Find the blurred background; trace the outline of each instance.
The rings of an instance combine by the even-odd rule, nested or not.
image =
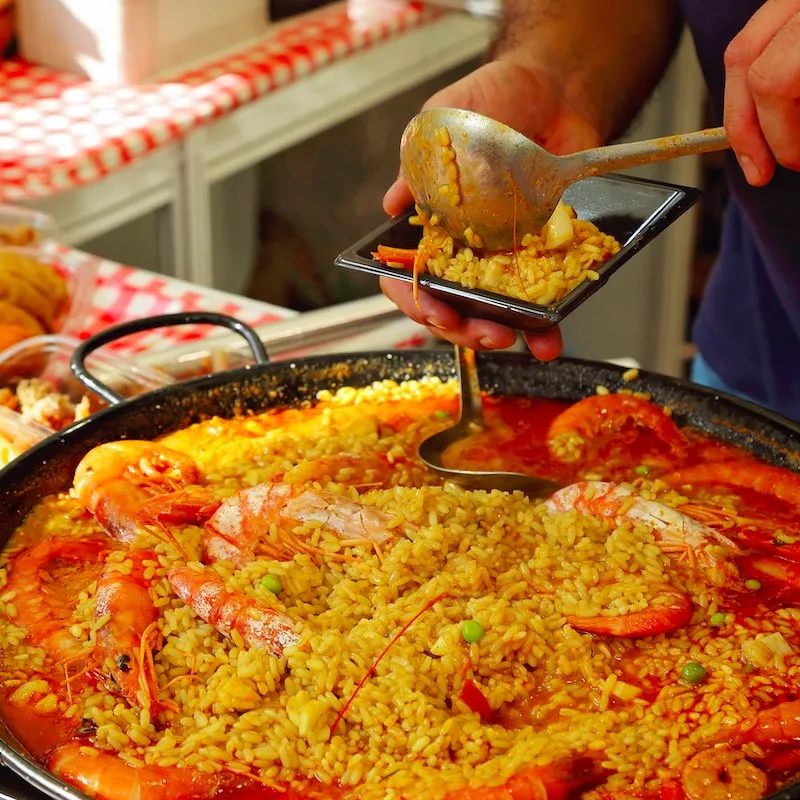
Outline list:
[[[335,105],[319,88],[304,93],[293,86],[291,100],[270,110],[270,124],[274,130],[276,115],[284,114],[294,133],[283,137],[265,157],[226,158],[225,167],[203,166],[202,185],[208,188],[207,224],[211,232],[210,279],[214,287],[302,312],[376,294],[376,279],[332,267],[333,257],[384,220],[380,197],[396,175],[399,138],[405,124],[429,95],[475,68],[496,24],[502,0],[437,0],[417,7],[448,12],[439,30],[453,38],[455,55],[435,66],[430,42],[418,48],[409,36],[396,69],[376,78],[374,66],[360,67],[355,57],[346,77],[355,98],[361,93],[372,98]],[[676,375],[684,374],[693,349],[688,330],[712,260],[724,198],[718,158],[687,158],[636,171],[643,176],[705,189],[701,203],[615,275],[607,287],[571,317],[564,330],[568,354],[591,358],[633,358],[645,367]],[[30,205],[52,213],[62,225],[68,244],[104,258],[167,274],[175,271],[175,206],[168,203],[136,213],[109,213],[105,222],[77,223],[75,191],[31,201]],[[706,122],[706,101],[691,43],[684,41],[671,70],[625,138],[642,138],[701,128]],[[408,2],[397,0],[351,0],[334,4],[317,0],[271,0],[267,14],[274,30],[327,6],[346,8],[351,23],[364,26]],[[208,134],[233,152],[258,133],[254,119],[219,122]],[[16,0],[31,5],[48,0]]]

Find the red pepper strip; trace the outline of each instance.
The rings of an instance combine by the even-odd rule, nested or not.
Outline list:
[[[489,721],[493,715],[493,712],[486,697],[478,686],[471,679],[467,679],[464,683],[460,695],[460,699],[474,712],[479,714],[484,722]]]
[[[414,267],[415,258],[417,254],[417,249],[407,249],[378,245],[377,253],[372,254],[375,259],[385,263],[397,263],[410,268]]]

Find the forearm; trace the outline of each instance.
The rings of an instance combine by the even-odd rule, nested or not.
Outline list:
[[[546,71],[556,76],[566,97],[596,128],[604,140],[610,140],[623,133],[660,80],[674,53],[681,31],[681,20],[675,0],[505,0],[505,11],[498,35],[489,52],[489,58],[514,61],[537,72]]]

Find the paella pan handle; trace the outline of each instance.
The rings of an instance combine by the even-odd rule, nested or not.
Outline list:
[[[249,346],[256,364],[266,364],[269,360],[265,347],[254,330],[249,326],[233,317],[216,312],[192,311],[160,315],[120,323],[96,334],[80,344],[73,353],[70,364],[72,372],[81,383],[113,405],[123,402],[125,398],[89,372],[85,363],[88,356],[94,351],[102,346],[136,333],[159,328],[192,324],[209,324],[227,328],[243,337]]]

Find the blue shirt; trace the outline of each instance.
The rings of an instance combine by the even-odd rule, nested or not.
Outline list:
[[[780,167],[767,187],[749,187],[732,153],[728,153],[726,167],[731,196],[726,212],[718,260],[710,276],[693,331],[693,338],[706,361],[726,384],[791,419],[800,421],[800,251],[795,238],[800,231],[800,174]],[[692,34],[717,120],[721,125],[724,83],[723,55],[728,44],[761,5],[760,0],[678,0]]]

